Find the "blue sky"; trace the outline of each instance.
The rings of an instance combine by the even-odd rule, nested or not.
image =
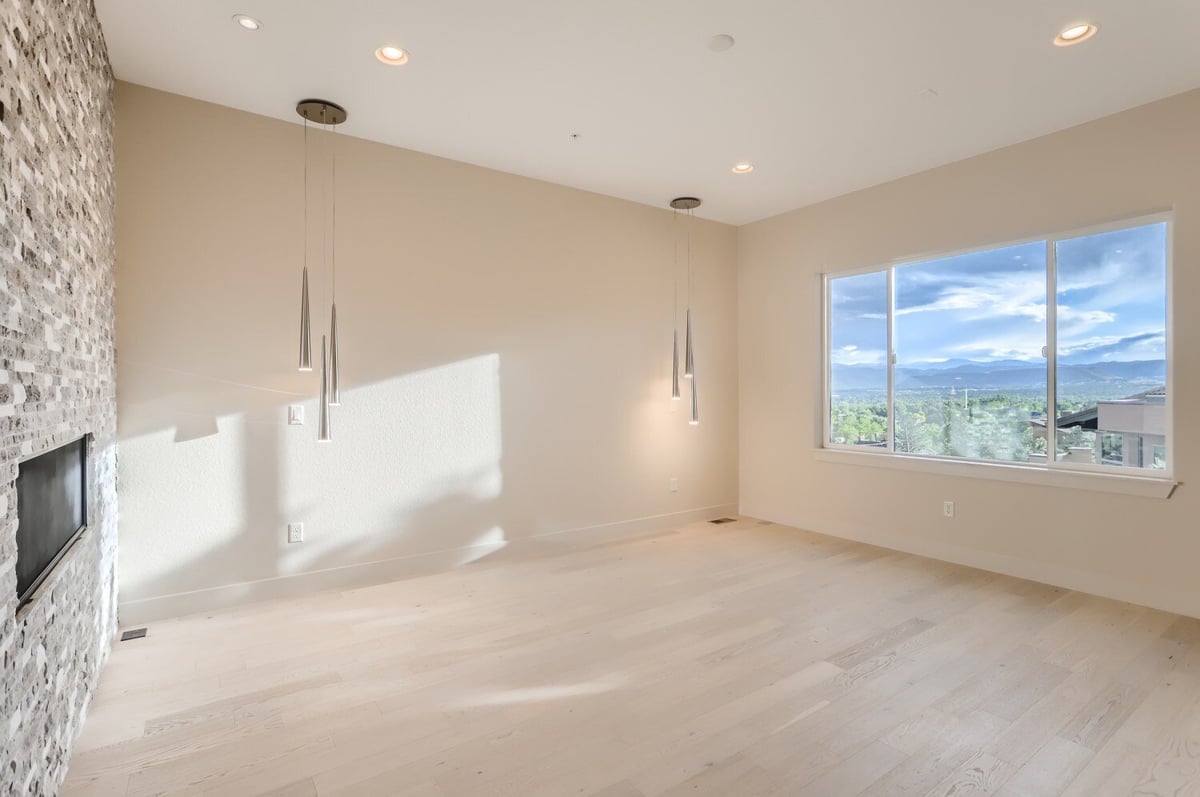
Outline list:
[[[1044,243],[1037,242],[897,267],[896,272],[896,346],[899,365],[918,366],[960,359],[984,362],[1002,360],[1040,361],[1046,338],[1046,268]],[[1163,359],[1165,355],[1165,281],[1166,225],[1162,223],[1061,241],[1057,244],[1059,361],[1065,363]],[[831,345],[834,364],[883,364],[886,350],[886,271],[832,280],[831,289],[832,318]]]

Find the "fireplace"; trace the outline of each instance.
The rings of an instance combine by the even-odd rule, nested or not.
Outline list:
[[[38,588],[83,532],[87,524],[87,457],[89,437],[85,436],[67,444],[20,462],[16,481],[18,526],[16,535],[17,549],[16,565],[18,606],[29,603]]]

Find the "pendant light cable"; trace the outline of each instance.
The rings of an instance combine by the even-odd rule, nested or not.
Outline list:
[[[301,302],[298,371],[312,371],[311,352],[311,331],[308,272],[308,228],[309,218],[308,195],[308,121],[305,117],[303,130],[304,186],[304,203],[303,207],[304,233],[302,242],[303,258]]]
[[[693,205],[689,205],[685,208],[687,212],[686,225],[687,287],[687,309],[685,319],[685,328],[684,377],[692,379],[694,374],[693,321],[691,314],[691,307],[693,300],[693,274],[691,245],[692,209]]]
[[[678,246],[677,223],[678,211],[673,209],[672,235],[673,241],[673,329],[677,331],[678,325]]]
[[[671,397],[672,401],[678,401],[681,397],[679,383],[678,313],[678,259],[677,210],[673,208],[672,233],[673,254],[672,267],[673,293],[672,359],[672,366],[671,376],[672,384]]]
[[[688,370],[692,376],[690,381],[691,399],[691,416],[688,424],[695,426],[699,424],[698,397],[698,379],[696,373],[694,361],[694,350],[690,320],[690,310],[694,295],[694,273],[691,250],[691,235],[694,222],[693,208],[688,208],[688,260],[689,290],[688,307],[689,323],[687,352],[688,358]]]
[[[337,218],[336,201],[337,197],[336,186],[337,159],[336,140],[336,133],[331,126],[330,131],[331,139],[330,144],[332,153],[331,158],[332,163],[331,170],[331,191],[332,197],[331,202],[332,210],[331,259],[331,300],[336,304],[336,226]]]
[[[694,282],[692,262],[692,242],[691,237],[693,221],[693,210],[689,208],[687,212],[688,216],[687,227],[687,254],[688,276],[688,304],[689,310],[692,302],[694,290],[693,289]]]
[[[331,250],[330,254],[331,290],[330,342],[330,387],[328,396],[329,406],[337,406],[341,405],[340,392],[340,351],[336,301],[336,244],[337,222],[337,145],[336,132],[332,123],[330,127],[331,171]]]
[[[304,177],[304,266],[307,270],[308,258],[308,253],[307,240],[309,227],[308,190],[308,121],[307,117],[303,117],[303,124],[304,128],[303,139],[304,167],[303,171]]]
[[[691,229],[695,222],[694,210],[696,205],[692,205],[688,210],[688,371],[691,375],[691,418],[688,422],[692,427],[700,424],[700,388],[696,385],[701,380],[696,378],[696,352],[695,345],[691,340],[691,301],[695,299],[696,287],[696,272],[691,263]]]
[[[326,179],[322,179],[321,184],[321,195],[322,203],[321,207],[322,223],[322,267],[328,267],[328,249],[329,227],[327,223],[327,214],[328,200],[327,191],[328,187]],[[322,132],[328,135],[328,126],[325,122],[325,115],[323,110],[322,115]]]

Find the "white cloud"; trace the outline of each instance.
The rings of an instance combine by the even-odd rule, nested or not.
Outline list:
[[[881,349],[860,349],[855,346],[847,346],[834,350],[831,354],[831,362],[836,365],[880,365],[884,363],[886,358],[886,352]]]

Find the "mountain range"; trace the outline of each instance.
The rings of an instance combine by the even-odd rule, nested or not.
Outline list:
[[[994,389],[1038,388],[1046,383],[1046,363],[1014,360],[983,362],[964,360],[949,360],[945,362],[896,367],[896,389],[903,390],[949,388]],[[1081,363],[1058,363],[1058,382],[1061,388],[1068,387],[1079,389],[1090,386],[1114,388],[1126,385],[1138,389],[1166,383],[1166,364],[1164,360],[1142,360]],[[879,389],[886,384],[886,365],[833,365],[832,371],[834,390],[839,391]]]

